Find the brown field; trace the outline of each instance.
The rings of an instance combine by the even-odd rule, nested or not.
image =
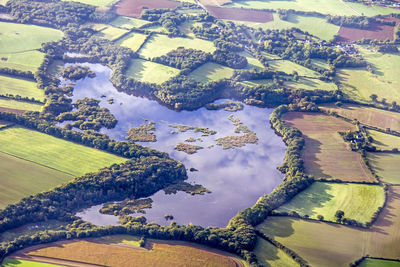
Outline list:
[[[19,114],[23,114],[25,111],[26,110],[21,110],[9,108],[0,107],[0,111],[5,112],[7,112]]]
[[[284,119],[288,125],[299,129],[303,134],[305,138],[305,146],[302,153],[304,162],[305,171],[316,178],[333,179],[339,179],[343,181],[366,181],[373,182],[374,179],[363,162],[360,154],[356,152],[351,151],[338,132],[340,131],[355,130],[355,126],[340,119],[331,116],[315,113],[290,112],[284,115]]]
[[[204,6],[210,5],[221,6],[225,4],[231,3],[233,1],[229,0],[200,0],[201,4],[206,5]]]
[[[368,254],[372,257],[386,258],[391,259],[400,259],[400,186],[391,186],[388,195],[387,203],[377,220],[369,230],[341,225],[286,217],[270,217],[256,228],[261,231],[266,235],[273,238],[296,252],[306,260],[313,266],[349,266],[349,263],[354,261]]]
[[[178,2],[173,1],[169,0],[158,0],[154,1],[142,0],[123,0],[116,4],[115,7],[115,12],[120,15],[132,17],[137,18],[139,18],[143,10],[143,8],[152,9],[161,9],[165,8],[174,9],[181,4]]]
[[[93,265],[126,267],[143,266],[188,266],[188,262],[192,266],[233,266],[244,266],[240,260],[228,254],[211,249],[198,245],[175,241],[168,242],[151,240],[147,242],[146,247],[150,247],[150,250],[131,246],[117,244],[101,243],[97,240],[83,240],[61,241],[48,244],[31,247],[13,254],[9,257],[20,259],[54,263],[61,261],[69,262],[75,264],[89,264]]]
[[[368,107],[353,105],[344,105],[339,107],[332,105],[326,105],[321,107],[322,109],[335,112],[341,116],[352,120],[357,119],[360,123],[371,126],[377,127],[381,129],[386,130],[386,128],[390,128],[391,130],[400,131],[400,113],[397,113]]]
[[[241,21],[256,22],[263,23],[273,21],[273,15],[271,12],[256,10],[237,8],[227,8],[209,5],[205,5],[206,9],[215,17],[221,19],[225,19]]]
[[[393,26],[378,24],[374,23],[369,29],[360,29],[341,26],[338,32],[339,37],[338,41],[344,43],[348,43],[365,39],[378,40],[382,41],[387,40],[393,41],[394,37],[394,31],[395,27]]]

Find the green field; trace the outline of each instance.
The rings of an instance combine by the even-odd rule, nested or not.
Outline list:
[[[288,74],[292,74],[295,70],[297,72],[299,76],[313,77],[314,78],[318,77],[321,75],[317,72],[312,70],[295,63],[288,60],[274,60],[270,61],[267,62],[270,66],[278,71],[280,71],[284,72]]]
[[[129,34],[120,39],[115,43],[118,45],[123,46],[131,49],[131,50],[135,52],[140,48],[147,38],[147,35],[139,33],[129,33]]]
[[[36,83],[37,82],[29,80],[23,79],[21,79],[3,75],[0,75],[0,94],[6,95],[7,94],[13,94],[14,96],[19,95],[19,96],[33,98],[37,100],[44,100],[44,91],[40,89],[37,88]]]
[[[75,2],[79,2],[85,4],[96,6],[111,6],[112,3],[116,1],[114,0],[72,0]],[[64,1],[72,1],[70,0],[61,0]]]
[[[398,64],[400,61],[400,53],[394,54],[383,54],[364,46],[358,46],[359,50],[366,61],[371,64],[374,73],[372,73],[363,68],[353,69],[342,69],[338,70],[338,77],[340,82],[343,83],[343,90],[351,97],[365,101],[370,101],[370,94],[377,94],[379,102],[384,97],[389,104],[393,101],[400,102],[400,76],[398,70]]]
[[[46,263],[37,262],[33,261],[22,260],[9,258],[7,258],[3,261],[2,266],[3,267],[62,267],[61,265],[57,265]]]
[[[373,140],[372,144],[376,147],[381,150],[391,150],[395,148],[399,149],[400,151],[400,137],[395,136],[377,131],[371,130],[367,130],[369,135],[373,138]]]
[[[273,15],[274,20],[266,23],[246,22],[234,21],[235,23],[244,24],[250,27],[257,28],[255,29],[261,28],[265,30],[282,30],[294,28],[298,28],[305,32],[307,32],[323,40],[331,40],[338,31],[340,27],[332,24],[328,23],[325,18],[308,16],[304,16],[292,14],[290,14],[286,20],[281,20],[275,12]]]
[[[72,180],[72,176],[68,174],[43,166],[33,162],[22,159],[0,152],[0,175],[1,179],[0,190],[0,208],[3,208],[9,204],[14,203],[25,197],[51,189],[65,182]],[[3,142],[2,144],[1,150],[6,150]]]
[[[130,235],[109,235],[111,236],[106,236],[95,238],[91,238],[90,240],[97,242],[104,243],[108,244],[121,245],[136,247],[140,247],[139,241],[140,239],[139,237]]]
[[[298,81],[288,81],[284,83],[287,86],[292,89],[313,90],[321,90],[330,91],[337,90],[337,85],[331,82],[326,82],[318,79],[314,79],[310,78],[300,77]]]
[[[246,52],[241,52],[240,55],[245,57],[247,59],[248,65],[246,69],[264,69],[264,67],[259,60],[254,57],[253,56]]]
[[[289,202],[274,211],[278,213],[295,211],[302,216],[308,215],[311,219],[317,219],[317,215],[322,215],[326,221],[335,221],[335,212],[340,209],[345,213],[344,218],[353,219],[364,224],[372,220],[371,218],[378,208],[383,206],[385,198],[385,194],[383,188],[377,185],[372,185],[348,183],[334,183],[314,182],[310,187],[298,194]]]
[[[118,17],[109,23],[111,25],[115,27],[121,28],[125,29],[130,30],[134,28],[138,28],[145,25],[149,24],[151,22],[144,20],[138,19],[122,16],[118,16]]]
[[[324,1],[314,0],[271,0],[267,1],[257,0],[251,0],[249,1],[235,1],[231,4],[225,5],[228,7],[250,8],[257,9],[291,9],[299,11],[316,12],[324,14],[347,16],[359,16],[363,15],[368,16],[375,16],[381,14],[383,15],[393,13],[400,13],[400,9],[396,9],[374,6],[369,6],[359,3],[355,3],[336,0],[328,0]]]
[[[0,68],[7,68],[19,70],[24,71],[29,71],[33,73],[37,71],[42,62],[44,58],[44,54],[36,50],[31,51],[16,53],[0,53]]]
[[[99,36],[108,40],[113,41],[119,38],[128,32],[128,30],[122,29],[115,27],[111,26],[107,26],[107,27],[101,30],[96,34]]]
[[[400,267],[400,261],[396,261],[377,259],[370,258],[366,258],[358,265],[356,266],[361,267]]]
[[[368,153],[367,156],[373,168],[382,181],[392,184],[396,184],[400,185],[400,174],[399,176],[400,170],[400,154],[388,153]]]
[[[142,82],[146,82],[160,84],[179,74],[180,70],[167,66],[149,61],[144,60],[140,59],[132,59],[130,65],[125,74],[129,77]]]
[[[14,109],[29,111],[40,111],[42,107],[42,105],[40,104],[27,102],[14,100],[10,99],[0,98],[0,107]]]
[[[148,58],[152,58],[161,56],[167,54],[167,53],[180,47],[190,48],[204,51],[205,52],[214,52],[216,49],[213,43],[209,41],[204,40],[195,38],[183,38],[179,37],[175,38],[170,38],[165,35],[155,34],[149,39],[139,52],[139,55]]]
[[[200,82],[206,83],[207,82],[220,80],[226,78],[230,78],[234,74],[234,70],[228,67],[223,66],[215,63],[205,63],[193,71],[189,74],[189,77],[192,78],[197,81]]]
[[[275,267],[285,267],[300,266],[293,259],[280,249],[275,246],[269,242],[261,238],[257,238],[257,242],[255,247],[253,251],[255,254],[260,264],[264,266]]]
[[[95,171],[103,167],[107,167],[114,163],[123,163],[126,159],[115,155],[70,142],[38,132],[19,127],[12,127],[0,131],[0,151],[52,168],[75,176],[79,176],[89,172]]]
[[[22,235],[33,235],[39,232],[44,231],[55,230],[59,230],[63,228],[67,225],[68,225],[68,222],[64,222],[56,220],[46,220],[48,221],[44,221],[24,224],[24,225],[13,229],[7,230],[1,233],[0,236],[0,242],[8,242],[12,241]]]

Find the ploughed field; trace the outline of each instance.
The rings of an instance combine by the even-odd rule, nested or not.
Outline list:
[[[167,0],[148,1],[146,0],[125,0],[118,2],[114,7],[116,13],[120,15],[137,18],[139,18],[144,8],[145,9],[167,9],[165,8],[173,9],[177,7],[180,3],[175,1]]]
[[[237,8],[230,8],[214,6],[210,5],[206,5],[205,7],[210,14],[217,18],[222,19],[236,20],[241,21],[258,22],[263,23],[273,21],[273,13],[267,11],[253,10]]]

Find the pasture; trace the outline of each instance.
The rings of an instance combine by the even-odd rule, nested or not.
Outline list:
[[[37,88],[35,81],[3,75],[0,75],[0,94],[4,95],[9,94],[16,96],[18,95],[22,97],[27,97],[32,98],[43,101],[44,99],[44,91]]]
[[[22,113],[25,111],[40,111],[42,107],[42,105],[41,104],[28,102],[13,100],[12,99],[0,98],[0,109],[4,109],[19,110],[21,114]]]
[[[373,140],[372,144],[378,149],[383,150],[391,150],[396,148],[400,150],[400,137],[372,130],[367,130],[369,137],[370,135],[373,139]]]
[[[180,3],[175,1],[167,0],[148,1],[146,0],[123,0],[119,2],[114,6],[114,8],[115,12],[120,15],[125,16],[137,18],[139,18],[144,8],[145,9],[174,9],[180,5]]]
[[[31,51],[14,53],[0,53],[0,68],[7,68],[19,70],[24,71],[29,71],[33,73],[37,71],[42,62],[44,58],[44,54],[36,50]]]
[[[366,258],[357,266],[360,267],[383,267],[381,266],[388,267],[400,267],[400,261],[396,261],[379,259],[370,258]]]
[[[129,34],[118,40],[117,40],[116,44],[121,46],[129,48],[133,51],[135,52],[140,48],[147,38],[147,35],[139,33],[129,33]]]
[[[122,16],[118,16],[118,17],[109,23],[109,25],[111,25],[115,27],[122,28],[128,30],[130,30],[134,28],[139,28],[145,25],[150,23],[149,21],[138,19]]]
[[[28,160],[26,160],[3,153],[0,152],[0,175],[1,179],[0,190],[0,209],[4,208],[8,205],[17,202],[25,197],[45,191],[49,190],[61,184],[69,181],[74,178],[70,175],[59,171],[36,163]],[[4,144],[2,144],[2,151],[4,148]]]
[[[112,41],[116,40],[129,31],[127,30],[111,26],[107,26],[107,27],[103,29],[99,32],[97,34],[98,36],[109,40]]]
[[[143,82],[153,83],[160,84],[179,74],[180,70],[175,68],[145,60],[141,59],[132,59],[130,65],[126,71],[125,75],[136,80]]]
[[[312,90],[321,90],[330,91],[337,90],[337,85],[331,82],[322,81],[322,80],[303,77],[300,77],[298,81],[287,81],[283,83],[290,89]]]
[[[146,43],[139,51],[139,55],[148,58],[152,58],[161,56],[166,54],[171,51],[176,49],[179,47],[184,47],[188,49],[190,48],[200,50],[211,53],[216,50],[213,43],[209,41],[195,38],[184,38],[180,37],[174,38],[170,38],[165,35],[155,34],[149,38]]]
[[[29,161],[75,176],[79,176],[89,172],[95,171],[103,167],[107,167],[115,163],[122,163],[128,159],[108,153],[60,139],[49,135],[19,127],[12,127],[0,131],[0,151],[20,158]]]
[[[302,76],[316,78],[320,76],[321,75],[317,72],[302,66],[296,63],[292,62],[288,60],[271,60],[273,61],[268,61],[268,64],[273,68],[278,71],[281,71],[291,75],[295,70],[297,72],[299,76]]]
[[[390,128],[391,130],[400,131],[400,115],[399,113],[368,107],[356,105],[345,104],[340,107],[333,105],[322,105],[321,108],[326,111],[335,112],[339,115],[348,119],[352,120],[357,119],[360,123],[371,126],[377,127],[384,130]]]
[[[63,265],[58,265],[47,263],[39,262],[24,260],[9,258],[7,258],[3,261],[2,266],[3,267],[60,267]]]
[[[330,179],[339,179],[343,181],[364,181],[373,182],[374,179],[365,165],[359,153],[351,151],[338,132],[344,132],[348,130],[356,130],[354,125],[334,117],[316,113],[291,112],[284,115],[284,120],[289,126],[297,128],[303,133],[305,140],[305,145],[302,152],[304,163],[305,172],[317,178]]]
[[[110,245],[106,243],[92,242],[88,240],[72,241],[63,241],[52,243],[35,248],[34,247],[24,250],[26,257],[33,257],[62,260],[67,261],[77,261],[85,263],[109,266],[117,266],[121,267],[128,266],[186,266],[189,261],[191,266],[213,266],[217,267],[232,266],[243,266],[243,263],[238,259],[222,252],[201,246],[183,242],[169,242],[152,240],[147,242],[147,247],[152,248],[148,250],[143,248],[135,248],[119,245]]]
[[[191,72],[188,76],[199,82],[207,83],[205,82],[207,82],[220,80],[226,78],[230,78],[234,74],[234,70],[228,67],[223,66],[215,63],[205,63]]]
[[[301,266],[296,262],[288,255],[283,251],[264,239],[258,237],[256,245],[253,251],[255,254],[259,262],[262,266],[277,267],[286,267]]]
[[[368,153],[367,156],[369,161],[377,175],[379,176],[381,181],[392,184],[396,184],[400,185],[400,177],[399,172],[400,174],[400,154],[388,153]]]
[[[241,52],[240,55],[245,57],[247,59],[248,65],[246,68],[247,69],[264,69],[264,67],[259,60],[254,57],[250,54],[246,52]]]
[[[393,13],[400,13],[400,9],[394,9],[385,7],[373,6],[369,6],[359,3],[348,2],[337,0],[329,0],[325,1],[313,0],[288,0],[272,1],[252,0],[248,1],[244,0],[245,1],[234,1],[230,4],[224,6],[231,7],[261,9],[292,9],[297,11],[316,12],[328,15],[355,16],[359,16],[363,15],[368,16],[385,15]]]
[[[352,219],[364,224],[371,221],[371,218],[378,209],[383,206],[385,199],[385,194],[383,188],[377,185],[372,185],[348,183],[334,183],[314,182],[312,185],[297,195],[287,203],[275,210],[278,213],[289,213],[294,210],[303,217],[307,215],[312,219],[318,219],[317,216],[322,215],[326,221],[336,221],[335,216],[336,211],[340,210],[344,211],[344,217],[348,219]]]

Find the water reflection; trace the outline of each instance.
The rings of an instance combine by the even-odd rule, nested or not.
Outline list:
[[[188,111],[176,112],[147,99],[127,95],[117,91],[109,81],[111,70],[99,64],[82,64],[90,67],[96,74],[96,78],[86,78],[77,82],[74,91],[73,100],[89,97],[101,100],[100,105],[109,109],[118,120],[117,126],[110,130],[103,128],[102,132],[117,140],[124,140],[129,129],[145,123],[143,119],[151,120],[156,122],[156,130],[157,142],[141,144],[163,151],[168,152],[171,157],[184,163],[188,169],[192,167],[196,168],[199,172],[188,172],[190,183],[196,182],[211,190],[210,194],[193,196],[182,192],[172,195],[167,195],[161,190],[151,197],[154,201],[152,209],[146,211],[145,217],[149,220],[164,225],[170,224],[163,218],[166,213],[173,215],[176,222],[180,224],[192,223],[198,225],[224,227],[237,212],[254,204],[260,196],[273,190],[282,180],[283,175],[275,168],[282,162],[285,150],[285,146],[280,137],[276,136],[268,121],[272,109],[263,109],[251,106],[245,105],[243,110],[233,113],[223,110],[209,111],[204,108],[194,111]],[[234,114],[247,126],[256,133],[259,140],[258,144],[247,144],[245,147],[225,150],[215,144],[215,139],[229,135],[235,135],[234,130],[235,126],[227,118],[230,114]],[[169,124],[181,124],[193,126],[206,127],[217,131],[217,134],[205,137],[191,131],[175,134],[170,133],[176,129],[169,127]],[[173,150],[177,143],[181,142],[190,137],[201,138],[202,142],[190,143],[205,147],[192,155]],[[95,223],[93,219],[86,210],[86,219]],[[90,208],[91,213],[96,213],[99,208]],[[114,98],[114,104],[109,104],[107,99]]]

